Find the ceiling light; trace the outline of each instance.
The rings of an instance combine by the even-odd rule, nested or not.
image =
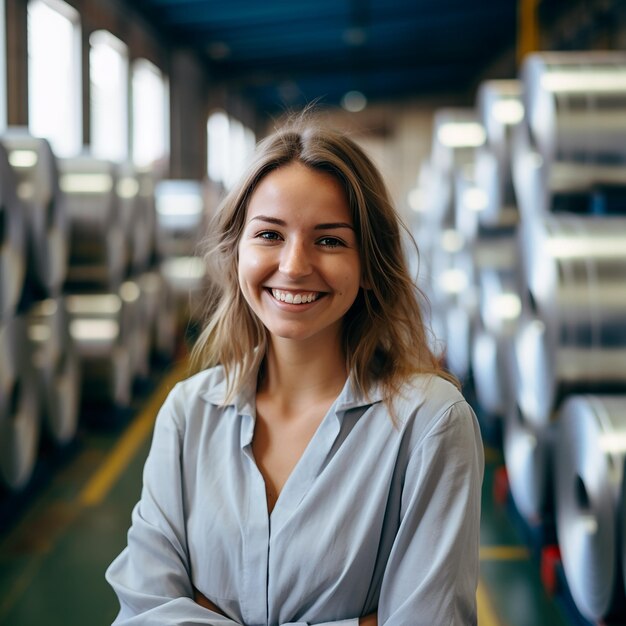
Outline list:
[[[485,143],[486,137],[485,131],[482,125],[476,122],[450,122],[442,124],[438,129],[437,134],[437,139],[441,145],[452,148],[477,147]]]
[[[350,112],[359,112],[365,109],[367,105],[367,100],[364,94],[359,91],[353,90],[348,92],[342,97],[341,104],[344,109]]]

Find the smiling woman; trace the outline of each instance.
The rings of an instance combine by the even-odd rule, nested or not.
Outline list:
[[[408,271],[401,245],[401,225],[377,169],[351,139],[301,119],[263,141],[245,178],[227,196],[212,227],[207,260],[216,279],[206,325],[195,349],[195,358],[204,369],[174,389],[160,412],[145,471],[142,498],[135,508],[127,547],[106,572],[122,606],[115,624],[163,624],[336,626],[475,624],[481,483],[483,470],[482,448],[475,416],[429,348],[415,286]]]

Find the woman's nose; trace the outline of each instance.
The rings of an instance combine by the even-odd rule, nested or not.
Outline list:
[[[298,277],[305,276],[311,273],[312,266],[311,261],[310,254],[304,242],[297,241],[293,241],[285,245],[281,254],[279,270],[284,274],[291,277]]]

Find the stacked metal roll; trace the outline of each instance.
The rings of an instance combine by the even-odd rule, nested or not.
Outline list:
[[[13,316],[2,321],[0,325],[0,480],[11,490],[21,489],[28,483],[35,466],[39,441],[40,425],[32,365],[27,338],[26,321],[23,316]]]
[[[57,161],[47,140],[31,136],[26,129],[14,128],[5,131],[0,139],[7,151],[9,160],[16,182],[16,189],[23,206],[28,236],[28,280],[36,298],[59,297],[67,274],[68,260],[68,226],[65,199],[59,188]]]
[[[184,180],[165,180],[158,183],[155,190],[156,218],[156,249],[160,262],[160,269],[169,290],[174,293],[181,317],[198,320],[202,317],[204,306],[203,298],[208,279],[205,263],[200,256],[200,243],[206,232],[208,217],[205,186],[196,181]]]
[[[571,593],[580,612],[592,622],[622,623],[625,597],[622,572],[625,565],[623,543],[624,520],[623,516],[624,464],[626,457],[626,396],[572,395],[560,408],[558,422],[558,437],[556,441],[556,520],[563,565]]]
[[[39,301],[30,308],[26,316],[27,330],[31,353],[31,360],[36,380],[36,395],[39,401],[38,410],[43,422],[45,432],[56,445],[65,445],[74,439],[77,431],[80,409],[81,370],[74,342],[69,331],[69,317],[66,308],[65,299],[61,297]]]
[[[23,290],[26,267],[26,230],[24,208],[17,196],[14,175],[9,164],[7,152],[4,147],[0,144],[0,319],[4,320],[14,315]]]
[[[114,291],[118,290],[127,272],[128,258],[127,240],[116,188],[118,179],[116,167],[110,162],[84,155],[76,158],[59,160],[60,186],[66,197],[70,231],[70,263],[67,282],[70,290],[91,289],[97,286]]]
[[[423,239],[416,235],[426,278],[421,284],[432,304],[430,325],[437,330],[433,346],[438,348],[440,340],[445,346],[443,352],[448,366],[459,378],[464,379],[469,375],[471,334],[476,309],[475,276],[472,260],[472,243],[476,230],[475,210],[476,194],[473,175],[476,149],[485,142],[485,133],[473,109],[458,109],[448,108],[435,111],[431,154],[420,174],[420,188],[424,201],[419,215],[415,233],[427,233]]]

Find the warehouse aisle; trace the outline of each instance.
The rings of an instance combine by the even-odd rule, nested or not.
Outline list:
[[[186,373],[183,363],[165,374],[122,433],[115,431],[86,433],[79,449],[64,466],[57,468],[51,480],[25,509],[18,522],[0,536],[0,626],[27,626],[38,624],[72,626],[97,626],[110,624],[116,613],[118,603],[103,577],[104,569],[124,545],[132,507],[138,498],[141,482],[141,469],[148,450],[154,416],[167,392]],[[510,511],[493,501],[493,481],[502,462],[499,452],[487,446],[481,536],[481,581],[478,594],[480,626],[571,626],[580,624],[565,612],[562,606],[547,595],[540,581],[538,564],[511,522]]]

